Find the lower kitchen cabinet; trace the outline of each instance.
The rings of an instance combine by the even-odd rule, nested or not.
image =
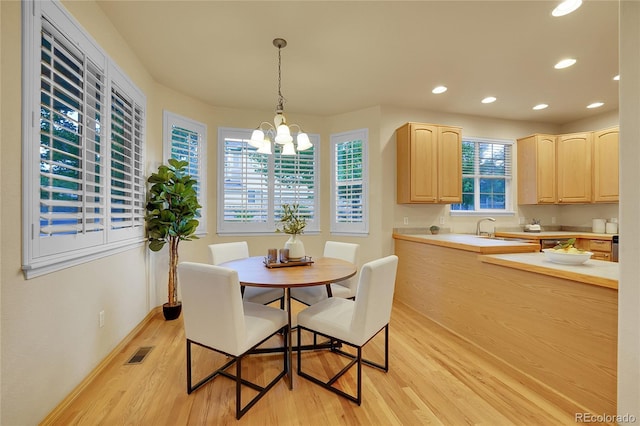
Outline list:
[[[611,240],[605,240],[591,239],[581,238],[576,240],[576,244],[577,248],[589,251],[593,253],[592,259],[599,260],[612,261],[612,244]]]

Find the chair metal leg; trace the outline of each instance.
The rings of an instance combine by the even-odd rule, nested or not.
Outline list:
[[[242,378],[242,358],[270,338],[278,333],[283,333],[285,337],[285,348],[287,348],[289,328],[287,324],[273,334],[264,339],[248,351],[237,357],[188,339],[186,344],[187,358],[187,393],[190,394],[214,378],[219,375],[233,379],[236,384],[236,418],[239,419],[281,379],[287,373],[288,362],[286,350],[283,351],[283,368],[274,379],[265,386],[262,386]],[[231,357],[231,359],[218,369],[194,385],[192,385],[191,344],[197,345]],[[247,386],[259,392],[242,408],[242,401],[241,392],[242,386]],[[235,363],[236,369],[235,375],[225,371]]]
[[[301,336],[301,330],[304,329],[314,334],[314,338],[318,334],[335,342],[349,346],[356,349],[356,356],[336,347],[330,351],[351,359],[350,362],[326,382],[324,382],[302,370],[302,351],[298,351],[297,358],[298,363],[297,370],[298,375],[319,385],[330,391],[339,395],[361,406],[362,398],[362,363],[387,372],[388,370],[388,324],[384,327],[385,333],[385,357],[384,364],[380,364],[367,360],[362,357],[362,349],[377,333],[360,347],[341,340],[298,325],[298,339],[300,342]],[[356,395],[351,395],[333,386],[352,366],[357,364],[357,384]]]

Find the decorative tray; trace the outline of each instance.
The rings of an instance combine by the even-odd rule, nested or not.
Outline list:
[[[263,262],[266,267],[269,268],[294,267],[292,266],[307,266],[313,264],[314,262],[311,257],[306,256],[298,260],[291,260],[285,263],[277,261],[269,263],[265,257]]]

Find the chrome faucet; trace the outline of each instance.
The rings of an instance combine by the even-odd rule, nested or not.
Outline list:
[[[483,221],[488,221],[495,222],[496,220],[495,218],[489,217],[484,217],[486,218],[481,218],[481,219],[477,221],[476,235],[479,236],[483,234],[481,231],[481,227],[480,226]],[[488,235],[490,234],[486,232],[484,234]]]

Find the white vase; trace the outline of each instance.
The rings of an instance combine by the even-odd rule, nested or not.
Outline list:
[[[298,260],[302,259],[305,255],[305,251],[303,243],[297,234],[292,234],[289,239],[285,244],[285,248],[289,249],[289,260]]]

